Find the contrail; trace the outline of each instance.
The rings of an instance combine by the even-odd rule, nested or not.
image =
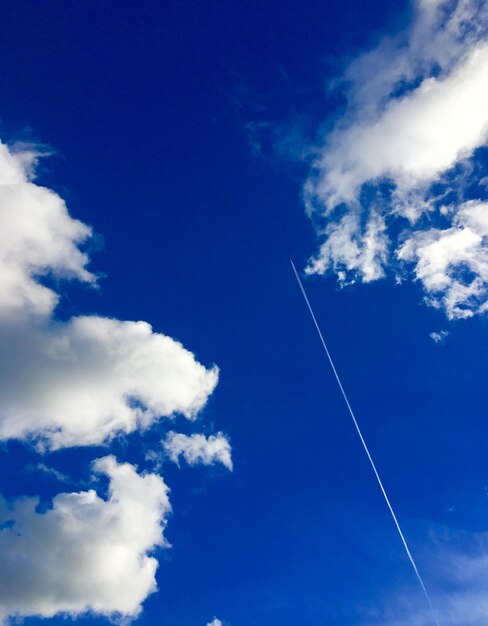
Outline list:
[[[297,281],[314,323],[316,329],[339,387],[348,409],[361,442],[375,475],[380,488],[408,557],[426,599],[436,626],[440,626],[427,590],[408,545],[398,520],[385,489],[377,469],[362,433],[345,391],[318,323],[311,305],[299,275],[292,260],[290,259],[291,264]]]

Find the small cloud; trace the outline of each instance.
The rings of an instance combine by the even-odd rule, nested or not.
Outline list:
[[[223,626],[223,622],[219,619],[216,616],[211,622],[207,623],[207,625],[205,626]]]
[[[443,330],[440,331],[435,331],[430,333],[430,338],[437,344],[443,344],[450,332]]]
[[[220,432],[215,435],[207,437],[201,434],[193,434],[189,436],[171,431],[163,442],[164,449],[174,463],[178,463],[181,455],[189,465],[195,465],[199,463],[206,465],[212,465],[218,462],[223,464],[227,469],[232,470],[233,466],[231,455],[231,447],[227,437]]]
[[[154,471],[158,472],[161,470],[163,463],[163,459],[161,454],[155,450],[151,449],[146,451],[145,456],[145,460],[152,465]]]
[[[26,469],[29,471],[37,471],[45,474],[54,478],[60,482],[69,483],[71,482],[70,478],[65,474],[59,471],[54,468],[50,467],[43,463],[39,463],[35,464],[29,464]]]

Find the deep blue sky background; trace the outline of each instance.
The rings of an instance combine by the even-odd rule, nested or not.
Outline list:
[[[155,329],[177,338],[203,362],[221,367],[220,385],[193,430],[200,432],[222,429],[232,440],[235,470],[165,466],[162,472],[171,489],[174,512],[166,534],[174,548],[160,554],[159,591],[146,602],[140,625],[202,626],[215,615],[235,626],[354,625],[398,586],[416,583],[340,397],[291,272],[290,257],[302,268],[316,241],[299,199],[305,168],[278,158],[266,143],[277,129],[299,120],[308,129],[334,111],[335,99],[324,95],[325,80],[342,57],[367,44],[377,29],[405,22],[409,9],[394,2],[323,1],[75,2],[4,1],[0,8],[0,112],[3,140],[36,140],[50,145],[58,154],[42,164],[41,181],[65,197],[72,215],[92,225],[104,242],[92,256],[92,268],[106,275],[99,292],[64,285],[60,316],[89,313],[149,321]],[[423,307],[417,286],[394,286],[393,280],[339,291],[333,279],[306,281],[309,293],[375,457],[428,582],[428,525],[439,524],[466,529],[488,529],[488,454],[485,381],[488,362],[485,320],[447,324],[442,313]],[[9,496],[41,493],[45,499],[66,487],[24,468],[40,459],[16,443],[1,449],[1,491]],[[106,451],[87,449],[54,453],[44,461],[80,480],[88,478],[87,462]],[[144,466],[142,442],[134,435],[127,445],[116,444],[119,458]],[[249,127],[264,129],[264,159],[252,151]],[[429,338],[430,331],[450,328],[448,343],[438,347]],[[179,420],[176,425],[189,432],[190,426]],[[149,435],[156,442],[163,428]]]

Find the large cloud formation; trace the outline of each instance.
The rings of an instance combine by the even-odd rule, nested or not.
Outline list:
[[[0,350],[4,363],[3,374],[0,378],[0,439],[33,439],[52,449],[69,446],[102,443],[114,435],[148,427],[160,416],[172,416],[177,413],[192,419],[204,405],[217,383],[218,373],[216,368],[207,370],[179,343],[167,336],[153,332],[149,324],[89,316],[73,318],[66,323],[51,323],[47,326],[11,322],[0,327]]]
[[[206,368],[175,339],[153,331],[149,323],[83,315],[63,321],[56,314],[60,298],[52,286],[64,278],[96,285],[96,275],[88,269],[89,258],[81,247],[91,234],[91,228],[71,217],[60,195],[35,183],[34,173],[37,157],[35,149],[8,147],[0,142],[0,226],[2,237],[0,258],[0,440],[15,439],[36,445],[40,453],[66,447],[109,443],[115,437],[151,427],[159,418],[181,415],[193,421],[218,383],[218,367]],[[139,474],[133,465],[118,463],[112,455],[95,461],[94,471],[109,478],[109,499],[103,499],[93,490],[56,495],[47,511],[38,510],[39,498],[19,498],[8,502],[0,497],[0,624],[12,616],[50,616],[65,612],[74,616],[90,611],[109,616],[136,616],[145,598],[156,590],[154,549],[166,546],[162,533],[171,508],[164,479],[154,474]],[[229,443],[216,436],[220,452],[210,451],[209,458],[231,464]],[[62,475],[41,463],[36,467],[62,479]]]
[[[0,609],[0,620],[10,615],[33,615],[50,617],[61,611],[75,616],[90,610],[109,616],[115,614],[135,616],[141,611],[141,602],[156,589],[155,573],[157,568],[157,560],[149,554],[156,548],[166,546],[163,534],[166,518],[171,509],[168,497],[168,490],[163,480],[155,474],[139,475],[131,464],[118,464],[113,456],[97,459],[94,465],[95,472],[109,477],[109,496],[105,501],[93,490],[76,493],[61,493],[53,499],[52,508],[44,513],[36,512],[38,498],[25,498],[8,502],[0,499]]]
[[[449,318],[465,318],[486,310],[488,291],[488,269],[485,250],[487,201],[482,184],[483,175],[476,177],[480,162],[479,150],[486,146],[488,136],[488,4],[476,0],[418,0],[414,7],[414,19],[409,29],[392,38],[385,37],[374,49],[359,56],[347,69],[342,82],[348,102],[347,109],[324,139],[305,187],[306,208],[316,221],[322,240],[318,253],[309,262],[307,272],[321,274],[334,270],[343,284],[357,280],[369,282],[383,277],[390,267],[399,276],[413,270],[414,278],[421,282],[431,305],[443,308]]]
[[[182,345],[171,338],[154,332],[146,322],[128,322],[94,316],[76,317],[66,322],[56,321],[53,316],[59,298],[55,291],[41,282],[44,277],[71,278],[94,284],[96,277],[87,269],[88,257],[78,247],[91,233],[88,227],[70,217],[62,199],[52,191],[38,185],[31,179],[29,166],[36,157],[33,153],[16,153],[0,143],[0,223],[3,239],[0,255],[0,287],[2,294],[0,305],[0,439],[11,438],[37,440],[49,448],[102,443],[114,435],[148,427],[159,417],[181,414],[192,420],[204,405],[217,384],[218,372],[216,366],[206,370]]]

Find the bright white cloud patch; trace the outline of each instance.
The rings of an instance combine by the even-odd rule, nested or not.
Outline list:
[[[59,295],[44,280],[74,279],[93,284],[97,279],[87,268],[89,258],[79,247],[91,234],[91,228],[71,218],[61,197],[33,181],[36,152],[28,149],[20,152],[0,144],[0,292],[0,440],[15,439],[37,443],[39,450],[106,443],[115,436],[147,428],[159,418],[179,414],[194,420],[218,382],[218,368],[205,368],[178,341],[153,331],[147,322],[131,322],[93,316],[80,316],[62,322],[54,317]],[[136,616],[145,598],[156,589],[154,548],[165,545],[163,531],[170,508],[166,485],[158,475],[139,475],[131,464],[118,464],[112,455],[96,461],[94,470],[109,477],[109,496],[106,501],[94,491],[58,494],[46,512],[37,511],[37,497],[0,502],[0,623],[7,617],[35,615],[47,617],[60,613],[75,615],[90,611],[105,615]],[[230,463],[230,447],[218,434],[201,461]],[[68,478],[41,462],[35,468],[62,481]]]
[[[92,283],[96,277],[86,269],[88,258],[77,246],[90,236],[91,228],[71,218],[62,199],[50,190],[35,184],[30,178],[30,165],[35,157],[34,153],[13,153],[4,145],[0,143],[0,230],[2,238],[0,249],[0,319],[31,314],[50,315],[58,300],[57,293],[41,284],[36,278],[49,274],[63,278],[73,278]]]
[[[474,311],[485,312],[488,306],[488,248],[486,244],[488,233],[488,202],[475,202],[471,201],[456,207],[451,218],[451,226],[447,228],[427,228],[413,233],[397,250],[397,258],[415,263],[414,271],[416,278],[422,281],[431,303],[435,306],[443,306],[450,318],[472,317]]]
[[[180,457],[182,456],[188,464],[193,465],[198,464],[211,465],[215,463],[221,463],[231,471],[233,467],[231,453],[231,447],[227,438],[221,433],[207,437],[200,434],[193,434],[189,436],[171,431],[163,442],[164,448],[172,461],[178,463]]]
[[[223,626],[223,624],[221,620],[217,618],[214,618],[212,621],[207,624],[207,626]]]
[[[383,267],[386,262],[389,242],[383,217],[379,214],[372,214],[368,217],[368,221],[363,228],[360,223],[361,215],[356,211],[352,211],[335,221],[331,219],[324,230],[325,240],[320,248],[319,254],[307,268],[309,274],[314,273],[323,274],[331,267],[336,271],[341,282],[346,283],[351,277],[351,272],[357,271],[364,282],[370,282],[385,276]]]
[[[76,317],[66,322],[56,321],[52,316],[59,297],[54,291],[39,282],[44,276],[75,278],[92,284],[96,277],[86,269],[88,258],[78,247],[91,233],[88,227],[70,217],[61,198],[53,192],[34,183],[31,179],[32,163],[36,156],[31,152],[16,153],[0,143],[0,226],[3,239],[0,254],[0,370],[0,439],[18,438],[38,441],[50,448],[101,443],[115,435],[145,428],[162,416],[172,417],[177,412],[192,420],[204,405],[217,384],[218,372],[216,367],[206,369],[179,343],[167,336],[155,333],[146,322],[127,322],[93,316]]]
[[[331,136],[320,167],[322,174],[319,184],[314,190],[329,211],[342,202],[356,202],[362,184],[384,178],[392,180],[396,185],[398,197],[402,202],[398,208],[414,215],[423,207],[409,206],[406,194],[413,186],[422,186],[434,180],[461,159],[470,156],[475,148],[485,144],[488,134],[488,43],[474,48],[466,59],[447,76],[425,78],[417,88],[402,97],[390,100],[378,118],[370,121],[358,121],[345,129],[338,129]]]
[[[0,351],[3,373],[0,377],[0,438],[34,439],[43,442],[50,448],[101,443],[115,434],[126,433],[149,426],[158,416],[171,416],[178,412],[192,419],[202,407],[217,383],[218,373],[216,368],[208,370],[198,363],[192,354],[171,338],[154,332],[146,322],[125,322],[92,316],[72,318],[69,322],[43,326],[16,324],[0,327]]]
[[[155,475],[139,475],[132,465],[118,463],[110,456],[95,461],[94,470],[109,477],[109,497],[105,501],[93,490],[77,493],[61,493],[54,498],[52,508],[44,513],[36,512],[37,498],[18,499],[12,502],[0,501],[0,617],[35,615],[49,617],[61,612],[76,615],[91,610],[104,615],[120,614],[134,616],[139,613],[142,601],[156,589],[155,574],[158,561],[150,554],[155,548],[166,545],[163,534],[166,518],[171,509],[168,497],[168,490],[161,478]]]
[[[307,272],[322,274],[333,269],[343,284],[357,279],[367,282],[383,277],[388,266],[399,272],[413,266],[415,278],[425,287],[428,303],[445,308],[449,318],[464,318],[485,310],[487,279],[485,249],[485,214],[488,206],[483,197],[464,197],[473,181],[470,170],[477,149],[487,145],[488,135],[488,4],[472,0],[459,0],[455,3],[437,0],[423,0],[416,3],[414,21],[409,30],[391,38],[384,38],[376,48],[355,60],[345,73],[344,85],[349,105],[343,116],[327,136],[305,187],[305,196],[309,213],[317,215],[322,243],[317,254],[309,263]]]

